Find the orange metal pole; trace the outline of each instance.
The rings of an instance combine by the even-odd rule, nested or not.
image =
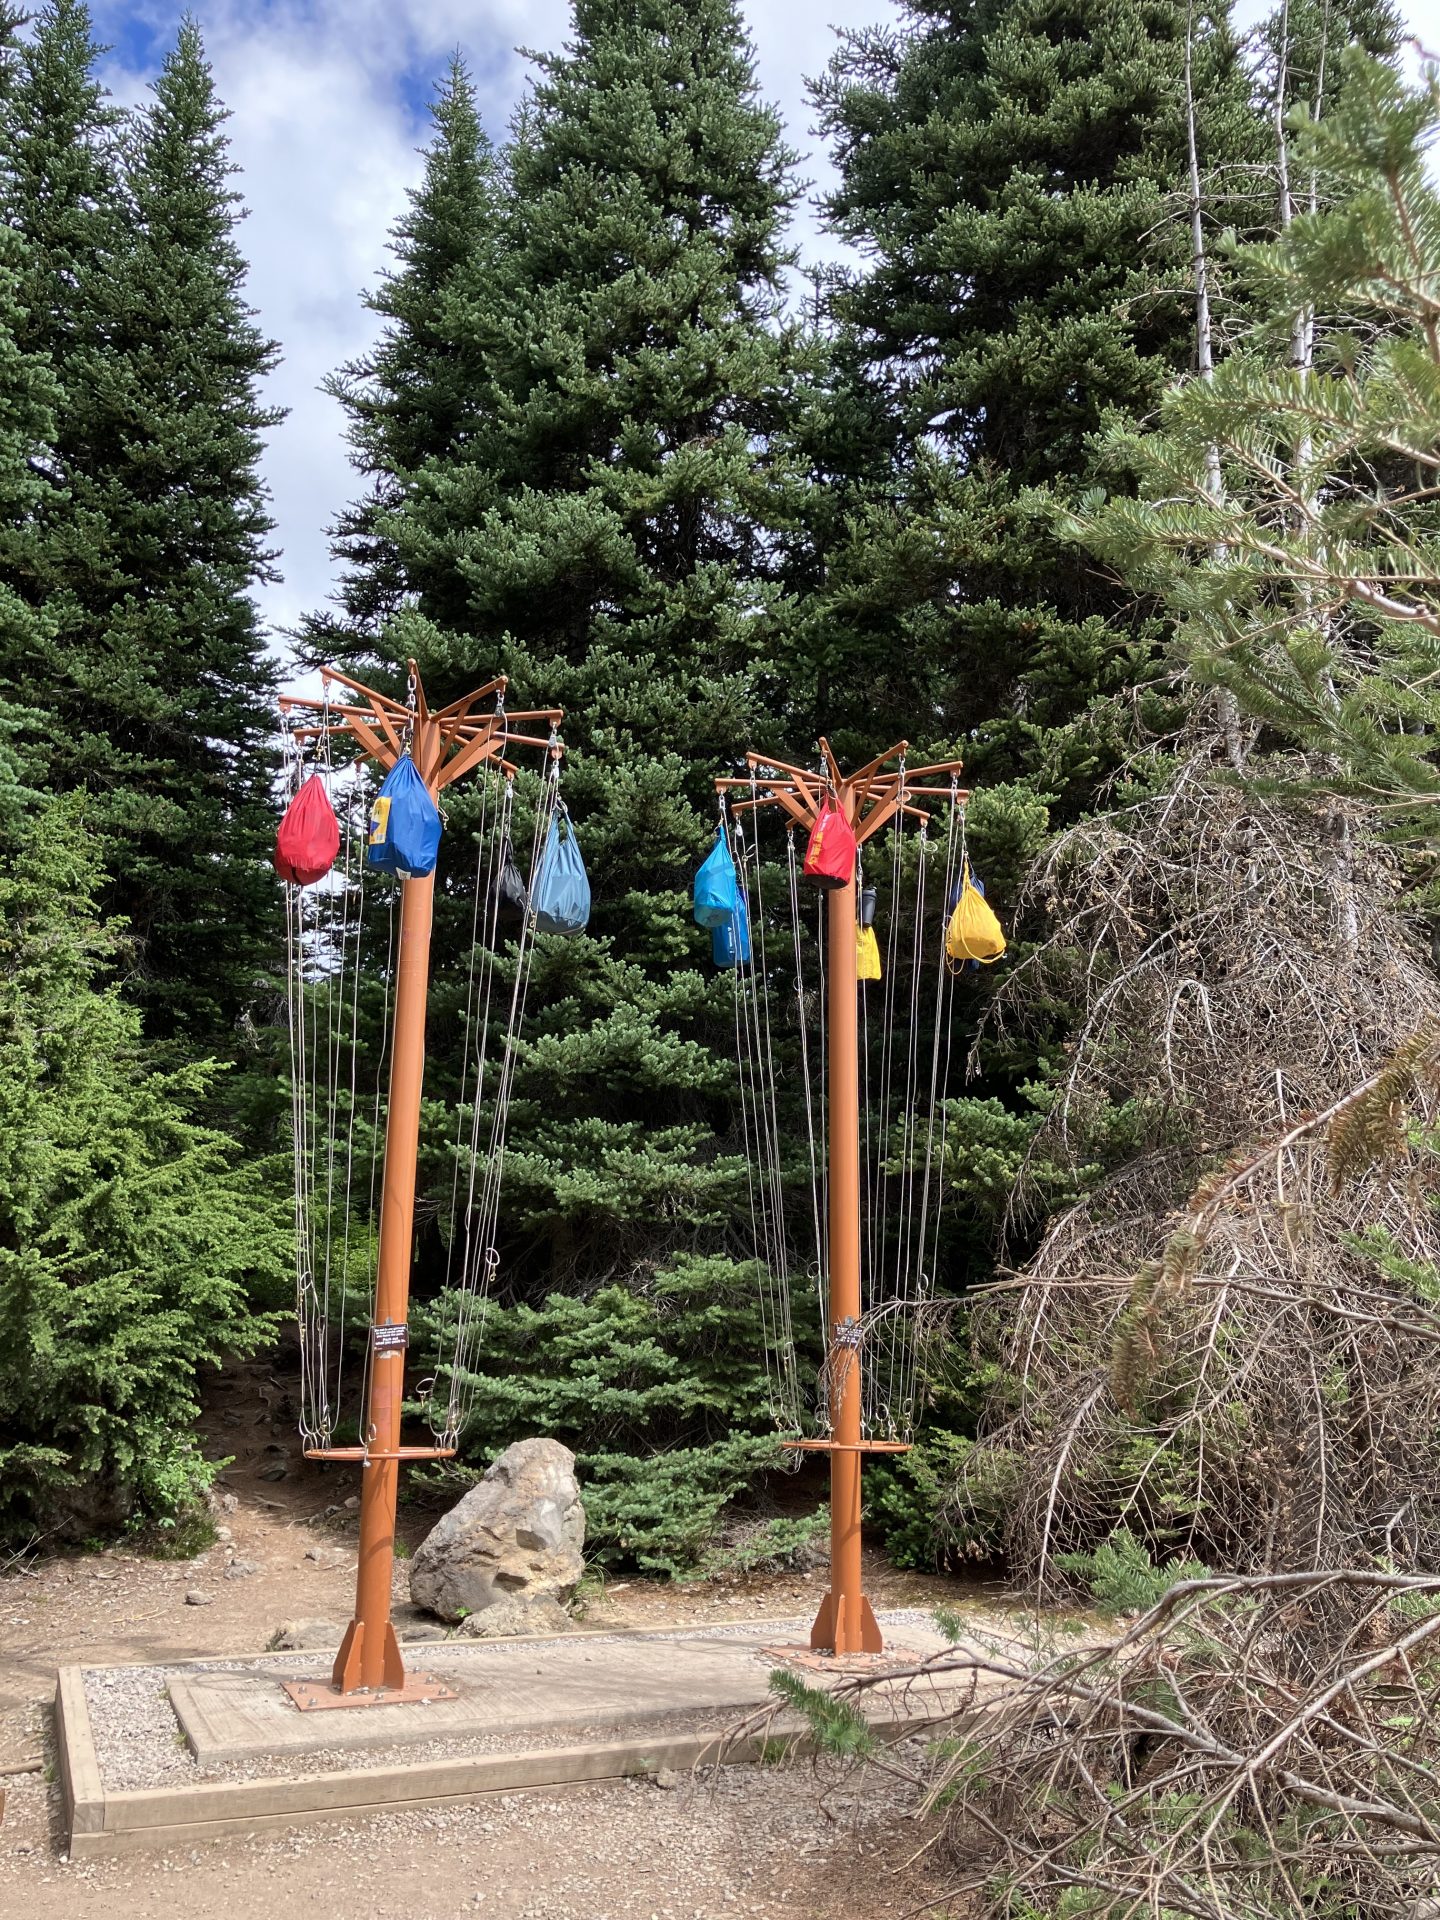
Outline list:
[[[387,1123],[374,1320],[375,1329],[407,1326],[420,1110],[425,1054],[425,1030],[434,885],[434,875],[403,880],[389,1106]],[[342,1692],[403,1686],[404,1668],[391,1617],[395,1530],[404,1374],[404,1335],[387,1346],[383,1332],[372,1333],[368,1419],[370,1448],[384,1457],[368,1459],[363,1474],[355,1615],[342,1642],[333,1671],[333,1684]]]
[[[831,1585],[811,1630],[811,1647],[831,1649],[837,1655],[881,1652],[884,1640],[862,1587],[861,1542],[861,1361],[857,1343],[861,1310],[860,1265],[860,1148],[855,876],[829,894],[827,934],[828,953],[829,1201],[829,1272],[831,1440]],[[848,815],[854,812],[854,790],[847,785],[838,796]]]

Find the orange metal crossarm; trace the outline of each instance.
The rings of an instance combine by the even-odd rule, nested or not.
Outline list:
[[[379,738],[366,722],[355,716],[348,723],[349,729],[371,757],[387,767],[394,762]],[[400,758],[398,745],[393,758]]]
[[[900,793],[896,791],[877,802],[862,822],[857,818],[854,828],[858,844],[865,845],[890,820],[902,803]]]
[[[907,785],[941,774],[957,774],[963,770],[965,763],[961,758],[921,766],[906,770]]]
[[[850,777],[852,785],[878,774],[890,761],[902,758],[908,752],[909,742],[902,740],[894,746],[859,769]]]
[[[758,774],[762,768],[771,768],[778,774],[796,776],[807,781],[816,778],[814,770],[801,768],[766,755],[752,751],[746,753],[746,761]]]
[[[327,684],[332,682],[345,686],[362,695],[372,706],[381,704],[393,710],[396,715],[408,719],[410,711],[405,704],[377,691],[329,666],[321,668],[321,677]]]
[[[342,731],[346,720],[357,716],[368,719],[375,718],[376,709],[371,707],[329,702],[300,696],[281,696],[279,703],[283,711],[302,710],[322,717],[328,716],[333,727]]]
[[[500,675],[484,685],[436,712],[432,717],[440,721],[455,718],[463,718],[477,701],[493,693],[502,693],[508,688],[508,676]]]
[[[437,790],[442,789],[484,760],[498,758],[507,742],[507,735],[498,731],[494,733],[477,735],[464,745],[438,768],[435,783]]]
[[[733,788],[755,789],[761,787],[769,789],[770,797],[778,798],[782,793],[799,793],[808,809],[811,822],[818,815],[820,804],[816,790],[825,783],[826,777],[752,755],[746,756],[757,769],[752,777],[727,776],[716,779],[717,790],[723,791]],[[760,773],[761,765],[780,768],[780,772],[773,776]]]
[[[369,707],[341,706],[307,697],[282,696],[280,703],[282,710],[287,712],[300,709],[332,717],[332,724],[311,730],[317,737],[326,733],[350,732],[363,743],[367,752],[382,764],[389,765],[403,753],[403,745],[388,712],[378,703]],[[389,750],[383,747],[372,723],[378,723],[389,743]],[[408,726],[411,717],[406,709],[398,709]]]
[[[434,783],[437,791],[442,789],[483,761],[499,759],[510,738],[502,729],[497,728],[491,731],[473,735],[437,767]]]
[[[855,797],[855,803],[857,814],[861,813],[870,802],[872,795],[878,796],[895,784],[891,777],[872,774],[867,777],[855,776],[851,784]]]
[[[436,782],[437,788],[443,789],[485,758],[499,759],[502,751],[513,744],[529,745],[546,749],[552,745],[550,741],[515,733],[497,726],[489,733],[475,736],[448,760],[441,769]],[[564,716],[557,711],[555,718],[557,723]]]
[[[558,744],[554,739],[517,732],[512,726],[507,724],[493,729],[497,736],[511,742],[543,749],[550,749]],[[558,709],[553,712],[524,717],[535,717],[550,721],[557,727],[564,717],[563,711]],[[508,721],[521,716],[503,716]]]
[[[752,799],[733,803],[733,810],[737,812],[754,810],[774,805],[783,809],[800,825],[809,828],[813,823],[814,815],[803,807],[788,788],[774,787],[767,793],[759,795]],[[748,789],[751,785],[750,781],[739,780],[727,783]]]

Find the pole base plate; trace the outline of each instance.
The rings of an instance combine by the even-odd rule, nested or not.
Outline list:
[[[399,1687],[381,1687],[374,1690],[338,1691],[329,1680],[319,1679],[282,1682],[282,1689],[301,1712],[309,1712],[393,1705],[413,1705],[452,1701],[459,1697],[455,1689],[445,1684],[432,1674],[419,1673],[407,1675]]]
[[[332,1669],[331,1682],[334,1691],[342,1695],[385,1692],[392,1695],[402,1689],[406,1680],[406,1671],[392,1621],[387,1616],[375,1629],[380,1638],[379,1659],[375,1658],[374,1637],[363,1620],[354,1617],[347,1628]]]
[[[884,1649],[883,1636],[868,1599],[861,1593],[841,1594],[838,1600],[832,1590],[825,1595],[811,1630],[810,1646],[813,1651],[844,1657],[860,1654],[880,1654]]]

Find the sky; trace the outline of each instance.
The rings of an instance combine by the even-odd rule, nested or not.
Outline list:
[[[345,454],[342,411],[320,388],[326,375],[370,344],[374,321],[359,298],[384,266],[386,236],[420,175],[432,82],[458,46],[467,57],[491,138],[501,138],[529,71],[519,46],[548,50],[564,42],[568,0],[187,0],[92,0],[98,37],[111,47],[102,72],[119,102],[141,101],[186,10],[196,16],[231,120],[227,130],[249,214],[239,239],[251,265],[249,296],[267,333],[281,343],[284,360],[267,384],[266,400],[289,411],[270,437],[265,464],[284,579],[260,594],[263,617],[276,637],[326,601],[333,580],[325,529],[358,486]],[[838,30],[894,19],[893,0],[751,0],[747,10],[762,94],[778,108],[816,194],[833,177],[814,129],[805,81],[825,69]],[[812,201],[797,221],[794,238],[809,261],[830,257],[836,248],[822,232]],[[1440,50],[1440,0],[1411,0],[1406,17],[1427,48]],[[1264,0],[1238,0],[1241,23],[1258,16]]]

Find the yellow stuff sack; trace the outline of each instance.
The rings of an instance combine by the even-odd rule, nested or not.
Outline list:
[[[862,981],[879,981],[882,976],[881,962],[877,939],[873,928],[860,925],[857,929],[857,980]]]
[[[973,881],[967,864],[963,870],[960,896],[951,914],[946,931],[946,952],[950,962],[961,963],[971,960],[989,964],[1002,957],[1006,949],[1005,937],[998,919]]]

